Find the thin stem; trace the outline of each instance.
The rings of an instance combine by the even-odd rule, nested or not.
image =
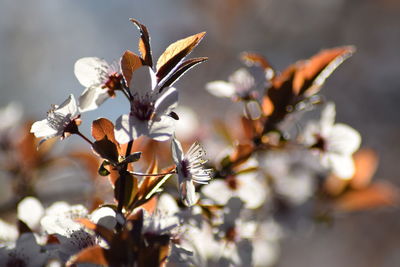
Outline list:
[[[129,102],[131,99],[126,90],[122,89],[124,90],[121,90],[128,100]]]
[[[143,173],[133,172],[134,171],[128,173],[130,173],[130,174],[138,176],[162,176],[170,174],[174,174],[177,173],[176,170],[172,170],[174,171],[164,173],[152,174]]]
[[[118,203],[117,209],[117,213],[121,214],[123,216],[122,212],[125,196],[126,173],[126,172],[128,165],[129,164],[125,164],[120,170],[119,173],[120,177],[118,178],[122,180],[120,181],[119,194],[119,199],[117,199]],[[133,140],[132,140],[128,142],[127,148],[125,153],[125,157],[127,157],[129,155],[130,155],[133,143]],[[117,229],[118,231],[122,229],[122,225],[118,224],[117,225]]]
[[[90,140],[84,135],[79,131],[77,131],[76,134],[81,137],[92,146],[93,146],[93,142]]]

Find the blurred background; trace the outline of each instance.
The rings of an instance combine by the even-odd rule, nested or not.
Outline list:
[[[78,97],[83,89],[74,76],[73,67],[76,60],[85,56],[95,56],[104,58],[108,61],[118,60],[126,48],[136,52],[138,32],[128,19],[135,18],[147,26],[152,38],[153,55],[156,59],[168,45],[174,41],[201,31],[207,31],[206,37],[194,52],[192,56],[209,56],[209,61],[197,67],[182,78],[176,85],[180,91],[180,103],[193,108],[202,117],[210,121],[238,110],[227,100],[218,99],[205,92],[204,85],[211,80],[224,79],[240,66],[238,54],[243,51],[253,51],[265,55],[276,69],[281,70],[297,60],[308,58],[322,49],[343,45],[356,45],[357,53],[340,67],[328,80],[322,91],[323,95],[337,104],[337,121],[344,122],[359,130],[363,137],[363,146],[375,149],[380,157],[380,166],[374,178],[389,180],[400,186],[398,166],[400,155],[400,113],[398,104],[400,100],[400,1],[396,0],[196,0],[143,1],[125,0],[116,1],[94,0],[79,1],[75,0],[2,0],[0,4],[0,107],[12,101],[21,103],[26,115],[33,119],[43,118],[51,103],[59,104],[71,93]],[[333,266],[352,267],[379,266],[387,267],[400,266],[400,212],[398,208],[388,208],[348,215],[335,221],[332,226],[322,225],[304,227],[299,223],[283,244],[279,267]],[[89,121],[101,115],[114,120],[128,109],[127,103],[123,97],[105,103],[100,112],[84,114],[83,132],[90,134]],[[58,147],[71,145],[63,142]],[[81,144],[79,139],[71,143]]]

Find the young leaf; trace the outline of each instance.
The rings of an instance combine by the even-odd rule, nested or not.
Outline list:
[[[103,162],[100,166],[98,170],[98,174],[102,176],[107,176],[111,173],[105,168],[105,165],[109,165],[110,164],[106,161],[103,161]]]
[[[241,59],[246,65],[251,66],[259,66],[264,69],[264,70],[267,80],[269,80],[273,79],[275,75],[275,71],[270,64],[266,58],[259,54],[251,52],[243,52],[240,56]]]
[[[346,193],[341,197],[334,203],[334,208],[339,211],[346,212],[358,211],[371,209],[379,207],[388,206],[398,204],[399,200],[399,193],[397,188],[392,185],[384,183],[376,183],[364,189],[351,191]]]
[[[200,58],[195,58],[187,60],[179,65],[179,66],[173,73],[168,75],[161,88],[160,87],[160,92],[165,88],[169,86],[172,86],[182,75],[195,66],[209,59],[206,57],[198,57]]]
[[[188,37],[180,40],[174,43],[167,47],[167,48],[159,58],[157,62],[157,67],[156,65],[157,73],[157,77],[159,81],[160,81],[170,73],[177,65],[182,60],[195,48],[205,35],[205,31]]]
[[[126,50],[121,58],[121,59],[120,63],[122,72],[125,79],[126,84],[129,85],[131,81],[132,75],[132,73],[143,65],[142,61],[140,57],[134,53],[128,50],[127,51]]]
[[[138,182],[136,178],[132,175],[126,172],[124,175],[125,175],[124,195],[123,204],[124,207],[129,207],[136,195],[138,190]],[[116,199],[121,202],[120,189],[122,181],[121,177],[120,176],[116,181],[115,184],[114,194]]]
[[[103,137],[105,138],[99,141],[95,141],[92,146],[92,149],[101,157],[109,161],[114,164],[117,164],[118,162],[119,155],[117,147],[114,143],[107,139],[107,137]]]
[[[141,157],[142,152],[134,152],[134,153],[127,156],[123,161],[119,163],[119,165],[124,164],[130,163],[138,161]]]
[[[347,46],[343,47],[339,47],[330,49],[323,50],[311,58],[307,61],[298,63],[298,69],[296,72],[293,82],[293,89],[295,94],[303,94],[307,96],[310,96],[318,92],[320,88],[324,83],[325,81],[339,65],[352,55],[355,51],[355,48],[351,46]]]
[[[146,26],[145,26],[134,19],[130,19],[130,21],[134,23],[136,25],[140,32],[139,49],[143,61],[143,65],[147,65],[148,66],[153,67],[152,56],[150,44],[150,37],[147,29]]]
[[[91,131],[93,138],[98,141],[102,140],[105,137],[112,142],[119,146],[119,145],[115,138],[114,131],[114,126],[112,122],[105,118],[100,118],[93,121]]]

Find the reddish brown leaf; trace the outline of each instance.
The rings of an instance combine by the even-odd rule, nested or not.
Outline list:
[[[142,66],[143,66],[142,61],[140,57],[134,53],[128,50],[125,52],[121,58],[121,62],[120,63],[122,72],[126,82],[126,85],[129,86],[131,81],[132,75],[133,72]]]
[[[245,162],[251,156],[254,151],[254,145],[251,143],[244,143],[236,145],[234,152],[232,153],[230,157],[230,161],[234,163],[233,166],[238,166]]]
[[[123,206],[125,207],[129,207],[135,199],[138,192],[138,183],[137,178],[136,178],[132,175],[128,173],[125,173],[125,180],[123,196],[124,196],[123,201]],[[116,181],[115,184],[114,192],[115,198],[116,200],[120,201],[121,197],[120,196],[120,188],[122,185],[122,180],[120,176]]]
[[[250,66],[259,66],[264,69],[266,77],[269,80],[273,78],[275,74],[275,71],[270,64],[266,58],[259,54],[251,52],[243,52],[240,56],[241,60],[247,65]]]
[[[339,47],[330,49],[323,50],[311,58],[307,61],[302,62],[298,63],[298,69],[296,72],[293,83],[293,89],[295,94],[304,94],[308,96],[317,93],[325,81],[338,66],[348,58],[355,52],[355,48],[351,46],[347,46],[343,47]]]
[[[156,65],[158,79],[161,80],[165,77],[176,67],[178,63],[188,55],[198,44],[203,38],[206,32],[202,32],[177,41],[169,46],[167,48],[159,58],[157,62],[157,67]]]
[[[136,20],[134,19],[130,19],[130,21],[134,23],[136,25],[140,32],[139,49],[143,62],[143,65],[147,65],[148,66],[153,67],[152,56],[150,44],[150,37],[147,29],[146,26],[140,23]]]
[[[341,197],[334,203],[334,208],[339,211],[346,212],[366,210],[380,207],[393,205],[398,204],[399,197],[399,193],[397,189],[392,185],[385,183],[376,183],[362,190],[357,190],[346,193]]]
[[[114,164],[118,163],[119,158],[119,154],[117,146],[112,142],[105,137],[104,138],[104,139],[97,141],[94,142],[92,146],[93,150],[102,158],[105,159]]]
[[[109,263],[106,258],[106,250],[98,245],[90,247],[89,247],[82,250],[68,261],[66,265],[71,267],[75,264],[82,263],[89,263],[101,265],[105,266],[109,266]]]
[[[374,175],[378,165],[378,157],[376,153],[371,149],[362,149],[355,153],[354,155],[355,169],[355,173],[353,177],[350,181],[351,187],[355,189],[361,189],[367,187],[370,183],[373,176]]]
[[[179,67],[171,74],[169,76],[163,84],[161,88],[160,87],[160,91],[162,91],[162,89],[166,87],[171,86],[185,73],[192,68],[197,65],[209,59],[206,57],[198,57],[200,58],[195,58],[187,60],[179,65]]]
[[[106,136],[108,140],[112,141],[113,143],[117,144],[119,143],[115,140],[114,131],[114,126],[112,122],[105,118],[100,118],[98,119],[93,121],[92,126],[92,135],[94,139],[98,141],[102,140]]]

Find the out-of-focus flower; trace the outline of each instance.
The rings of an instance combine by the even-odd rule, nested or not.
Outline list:
[[[310,166],[309,162],[312,162],[312,158],[303,151],[290,151],[289,153],[283,152],[271,152],[267,153],[267,154],[263,160],[263,168],[266,173],[272,180],[271,186],[274,188],[274,192],[285,199],[284,200],[294,205],[298,205],[302,204],[310,198],[314,192],[316,185],[316,181],[313,176],[315,172],[314,166]]]
[[[100,240],[94,235],[86,231],[81,224],[76,221],[76,219],[87,218],[95,223],[107,228],[111,230],[115,227],[116,223],[115,211],[108,207],[100,208],[89,214],[86,208],[81,205],[77,205],[71,206],[64,202],[56,202],[46,210],[46,215],[41,220],[41,224],[43,231],[56,237],[59,244],[54,248],[57,252],[60,259],[65,262],[73,255],[85,248],[97,244],[101,244]]]
[[[228,78],[228,82],[220,80],[207,83],[206,90],[212,94],[218,97],[236,98],[243,99],[248,99],[252,92],[251,90],[255,87],[255,79],[245,68],[241,68],[236,71]]]
[[[14,224],[12,225],[0,219],[0,243],[5,242],[14,241],[17,239],[18,235],[18,231]]]
[[[263,222],[259,223],[255,235],[253,242],[253,250],[252,254],[254,266],[273,266],[276,262],[279,256],[280,246],[279,242],[284,236],[283,231],[279,224],[272,219],[270,219]]]
[[[116,66],[108,64],[105,60],[95,57],[85,57],[76,61],[74,68],[74,72],[76,77],[82,85],[87,87],[79,98],[79,107],[81,112],[87,111],[95,109],[110,97],[115,96],[115,90],[121,90],[121,84],[122,76]]]
[[[33,230],[38,228],[40,224],[40,221],[45,212],[44,208],[39,200],[33,197],[27,197],[20,201],[17,208],[18,214],[18,219],[22,220],[25,223]]]
[[[233,175],[229,176],[223,180],[221,179],[214,179],[211,183],[207,185],[202,188],[202,192],[205,196],[209,198],[219,205],[223,205],[227,204],[229,200],[233,197],[237,197],[241,199],[244,203],[246,208],[250,209],[254,209],[260,207],[265,201],[269,193],[269,189],[266,184],[261,181],[257,178],[258,172],[252,172],[250,173],[245,173],[234,176]],[[251,160],[250,159],[248,167],[255,164],[255,161]]]
[[[321,163],[324,167],[331,169],[335,175],[343,179],[349,179],[353,176],[355,168],[352,154],[359,148],[361,141],[361,136],[356,130],[347,125],[339,123],[334,123],[336,113],[335,110],[335,105],[332,103],[328,103],[322,112],[320,122],[311,122],[307,125],[303,134],[304,143],[319,152]]]
[[[31,233],[24,233],[17,239],[16,243],[8,246],[0,247],[0,266],[20,266],[29,267],[44,266],[51,257],[51,253],[43,250],[41,246],[37,242],[35,236]]]
[[[10,139],[15,138],[15,130],[20,126],[23,114],[23,111],[21,105],[17,103],[13,102],[11,102],[6,106],[1,108],[0,111],[0,144],[3,146],[7,146]]]
[[[34,134],[37,138],[44,137],[40,142],[40,144],[49,139],[54,137],[59,136],[63,139],[67,137],[71,134],[76,133],[81,122],[80,115],[74,96],[72,94],[59,106],[54,104],[51,109],[48,111],[47,118],[43,120],[35,122],[32,126],[30,132]]]
[[[147,66],[143,66],[134,72],[131,80],[130,89],[132,97],[130,104],[132,109],[129,114],[122,115],[117,119],[115,127],[115,133],[117,141],[122,144],[126,143],[137,138],[142,135],[144,135],[158,141],[165,141],[170,138],[174,130],[174,119],[169,115],[177,105],[178,99],[178,93],[176,89],[172,87],[165,88],[160,92],[156,76],[152,69]]]
[[[180,139],[181,140],[190,140],[201,134],[199,130],[199,123],[200,125],[198,118],[196,114],[191,108],[184,106],[180,106],[175,110],[178,115],[179,113],[179,119],[175,124],[176,127],[175,132],[176,137]]]
[[[194,182],[202,184],[207,184],[212,177],[212,169],[206,169],[203,165],[207,162],[204,158],[205,152],[199,144],[195,142],[189,149],[185,156],[180,143],[177,139],[173,138],[171,145],[172,145],[172,151],[173,159],[177,167],[178,176],[179,180],[179,188],[181,197],[184,204],[188,206],[193,206],[196,202],[195,187],[193,183]]]

